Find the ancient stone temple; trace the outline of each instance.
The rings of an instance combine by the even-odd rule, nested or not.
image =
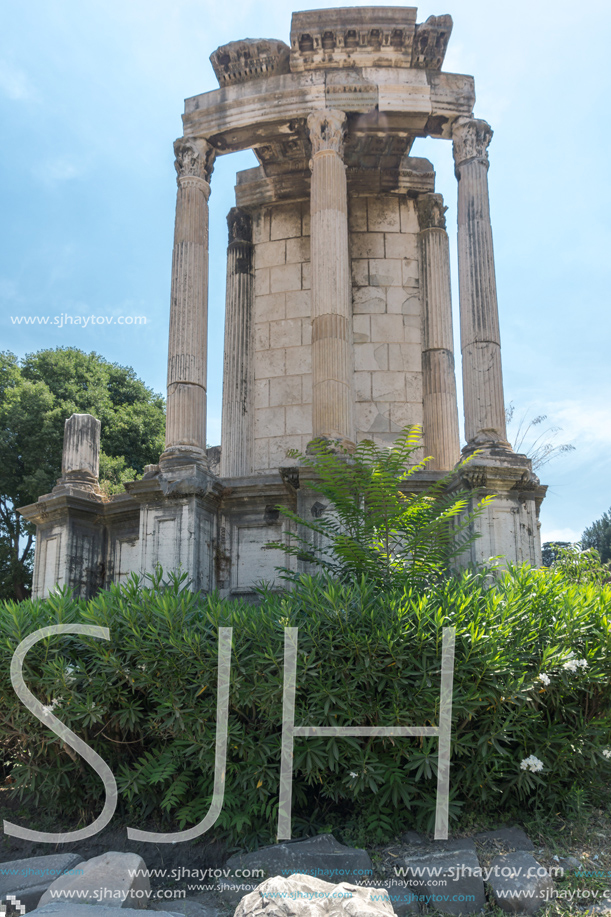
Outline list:
[[[423,484],[453,467],[461,457],[455,377],[449,254],[444,201],[436,191],[433,164],[409,154],[415,138],[431,136],[452,142],[458,188],[459,298],[466,454],[480,450],[461,476],[474,495],[497,495],[477,524],[481,533],[465,562],[495,555],[540,564],[538,509],[545,493],[525,456],[513,453],[506,436],[497,299],[488,192],[490,125],[474,116],[474,79],[441,70],[453,23],[447,14],[418,23],[414,7],[363,7],[294,13],[290,41],[245,39],[219,48],[210,57],[221,88],[186,100],[183,135],[174,145],[178,178],[169,333],[166,447],[158,462],[120,495],[104,500],[97,486],[98,421],[76,414],[67,422],[63,474],[55,490],[21,512],[37,525],[35,596],[65,582],[83,596],[137,572],[183,568],[200,591],[218,587],[224,595],[250,594],[259,580],[273,581],[281,556],[262,547],[288,530],[278,504],[311,513],[317,495],[305,485],[288,448],[305,450],[311,438],[322,436],[349,444],[368,438],[389,444],[406,424],[422,424],[425,453],[435,460],[421,478]],[[208,267],[208,205],[216,156],[252,147],[260,166],[237,174],[236,205],[229,214],[222,434],[221,450],[206,450]]]

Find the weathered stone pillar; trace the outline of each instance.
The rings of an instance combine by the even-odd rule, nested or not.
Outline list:
[[[65,422],[62,459],[62,475],[57,484],[62,485],[71,484],[82,489],[98,491],[101,422],[90,414],[78,414],[74,413]]]
[[[172,270],[167,393],[166,447],[160,462],[185,461],[206,463],[206,398],[207,342],[208,256],[208,199],[210,192],[209,181],[216,151],[205,140],[179,138],[174,145],[178,185]]]
[[[313,436],[353,443],[355,438],[354,421],[351,278],[348,245],[347,194],[346,172],[343,157],[343,142],[346,119],[344,111],[322,110],[310,113],[307,123],[312,146],[311,172],[312,347],[312,414]]]
[[[458,246],[461,336],[465,422],[465,435],[468,450],[494,445],[510,449],[507,439],[501,363],[499,323],[492,235],[489,209],[487,148],[492,137],[491,127],[483,120],[460,118],[453,127],[453,148],[458,188]]]
[[[434,457],[428,467],[432,470],[449,471],[460,458],[460,448],[453,346],[449,245],[444,214],[446,209],[441,194],[421,194],[416,200],[419,222],[420,272],[423,301],[423,345],[422,358],[423,380],[423,425],[425,454]]]
[[[246,212],[233,207],[227,217],[229,233],[227,260],[226,306],[221,447],[221,476],[226,477],[239,477],[252,473],[254,439],[252,404],[254,377],[252,334],[253,329],[252,320],[254,289],[254,266],[251,218]]]

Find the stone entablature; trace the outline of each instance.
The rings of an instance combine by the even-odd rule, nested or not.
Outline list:
[[[448,230],[432,163],[409,155],[415,138],[429,136],[452,141],[458,187],[458,273],[466,455],[477,454],[460,478],[475,503],[483,492],[496,497],[474,524],[481,535],[464,561],[504,554],[510,561],[540,564],[538,509],[545,493],[526,456],[514,454],[506,438],[500,336],[488,184],[490,125],[472,115],[475,98],[472,76],[440,72],[452,25],[450,16],[433,16],[418,25],[415,8],[358,8],[295,13],[290,46],[272,39],[232,41],[210,57],[222,88],[185,100],[184,135],[175,142],[177,195],[171,292],[166,449],[142,480],[126,484],[127,494],[106,501],[98,490],[95,447],[100,428],[94,418],[76,414],[67,425],[64,474],[53,492],[21,512],[37,525],[35,595],[46,595],[55,583],[68,584],[83,596],[135,572],[184,569],[197,590],[221,589],[224,595],[251,593],[262,577],[273,581],[280,558],[262,547],[292,530],[276,509],[279,503],[307,515],[321,502],[309,485],[302,484],[289,449],[305,451],[313,437],[342,441],[349,448],[365,437],[389,444],[407,424],[423,424],[424,454],[435,457],[427,472],[412,477],[416,489],[450,470],[460,458]],[[222,439],[212,464],[206,442],[208,275],[208,205],[216,156],[251,147],[260,165],[237,175],[236,205],[229,214]]]
[[[441,70],[452,28],[451,16],[430,16],[424,24],[416,24],[417,9],[408,7],[361,7],[357,8],[315,10],[292,14],[290,68],[294,72],[322,69],[366,67],[397,67]]]
[[[220,87],[260,79],[289,72],[289,48],[283,41],[261,39],[257,40],[243,39],[220,47],[209,57]]]

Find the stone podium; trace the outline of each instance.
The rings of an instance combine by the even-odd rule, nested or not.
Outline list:
[[[55,582],[69,584],[82,596],[135,572],[184,569],[196,589],[249,596],[259,580],[275,581],[275,566],[288,561],[262,546],[291,532],[277,505],[312,513],[317,496],[303,484],[288,449],[304,451],[315,436],[351,445],[365,439],[390,444],[407,424],[423,425],[424,454],[434,456],[418,487],[448,472],[461,458],[454,361],[449,249],[443,198],[436,191],[433,164],[409,154],[415,139],[428,136],[452,142],[458,186],[458,273],[466,456],[477,453],[460,477],[476,501],[486,493],[496,498],[475,523],[481,534],[464,563],[501,554],[509,561],[540,564],[539,507],[545,493],[526,456],[514,454],[506,437],[498,310],[487,177],[491,127],[473,116],[473,77],[443,72],[442,66],[452,27],[451,16],[433,16],[418,24],[415,8],[358,7],[294,13],[289,44],[269,39],[233,41],[210,55],[220,89],[185,100],[182,137],[175,142],[177,193],[170,314],[166,448],[159,461],[119,496],[103,500],[90,478],[65,483],[21,512],[38,526],[34,594],[45,595]],[[229,215],[221,457],[206,448],[206,403],[208,279],[208,205],[215,157],[252,148],[260,165],[237,174],[235,206]],[[80,561],[51,567],[51,541],[74,524],[75,504],[95,547]]]

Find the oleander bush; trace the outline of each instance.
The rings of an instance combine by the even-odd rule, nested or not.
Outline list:
[[[469,572],[440,582],[423,593],[404,588],[381,590],[367,580],[339,583],[323,576],[301,579],[290,593],[263,593],[259,606],[191,593],[179,578],[128,581],[87,601],[74,601],[66,591],[43,600],[0,605],[0,758],[8,762],[13,788],[32,809],[42,803],[83,824],[99,813],[105,797],[100,777],[18,701],[10,682],[10,661],[17,644],[34,630],[55,623],[88,623],[110,628],[110,641],[80,636],[54,636],[34,645],[23,668],[31,691],[109,763],[120,787],[120,809],[134,828],[154,817],[169,831],[198,823],[208,811],[212,791],[215,745],[218,627],[233,626],[226,789],[223,810],[212,832],[246,846],[274,841],[277,821],[282,704],[284,627],[299,627],[296,725],[437,725],[442,627],[456,627],[450,818],[473,810],[502,813],[518,806],[550,812],[568,810],[575,795],[596,799],[611,775],[611,588],[602,584],[569,582],[561,572],[521,567],[502,572]],[[295,836],[334,824],[365,824],[370,837],[384,837],[403,827],[431,827],[435,807],[437,739],[298,738],[295,742],[292,831]]]

